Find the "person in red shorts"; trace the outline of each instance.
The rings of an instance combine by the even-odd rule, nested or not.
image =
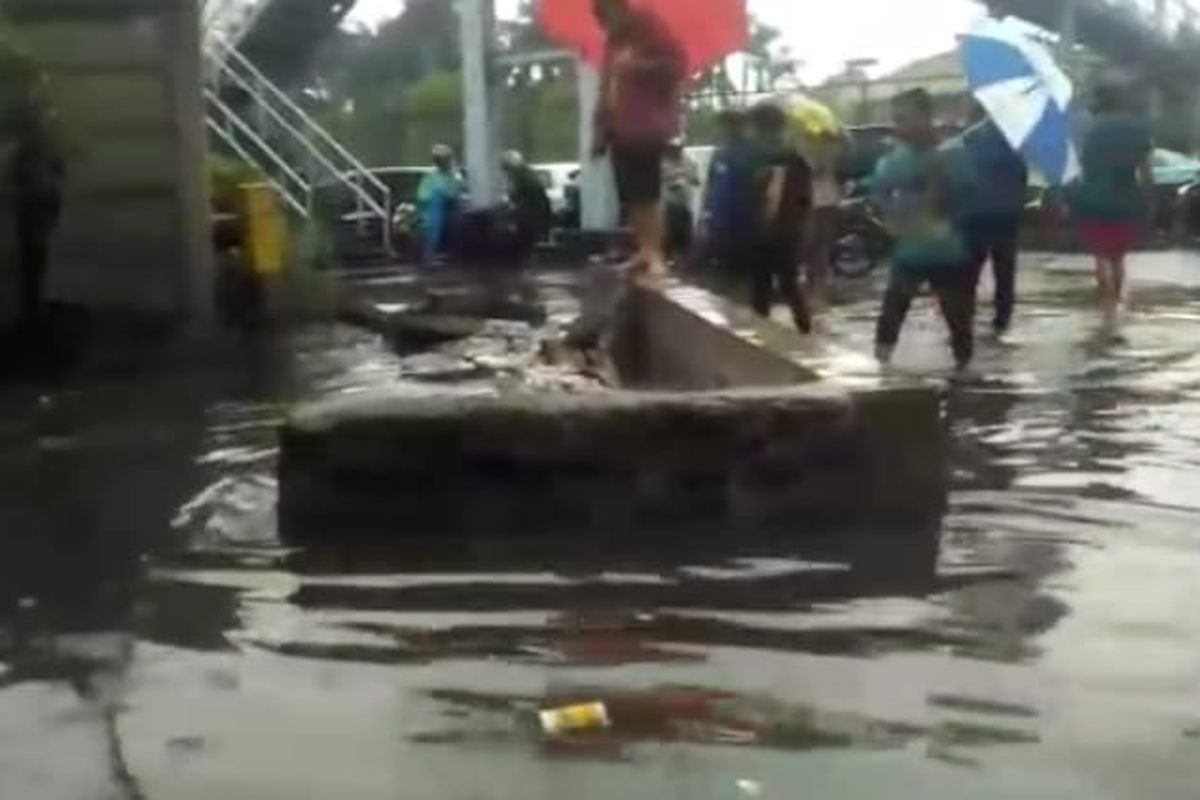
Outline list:
[[[663,22],[650,11],[632,8],[627,0],[593,0],[594,13],[607,34],[599,105],[595,117],[595,155],[611,154],[617,188],[626,219],[634,232],[638,250],[632,266],[647,277],[658,278],[665,274],[663,219],[660,206],[664,155],[670,142],[680,133],[682,94],[687,73],[685,53]]]
[[[1068,201],[1082,238],[1094,257],[1101,307],[1107,323],[1115,321],[1123,296],[1126,256],[1136,243],[1148,219],[1152,201],[1153,179],[1150,160],[1153,144],[1149,125],[1133,110],[1128,91],[1116,83],[1105,83],[1097,88],[1094,100],[1094,116],[1084,136],[1081,155],[1082,177],[1068,189]]]

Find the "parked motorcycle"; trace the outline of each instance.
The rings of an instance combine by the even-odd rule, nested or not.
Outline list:
[[[838,211],[838,227],[831,260],[833,271],[841,277],[855,279],[867,276],[886,260],[894,245],[894,238],[887,228],[878,212],[866,197],[847,197],[840,203]]]

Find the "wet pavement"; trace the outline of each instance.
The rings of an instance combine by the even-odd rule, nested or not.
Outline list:
[[[330,533],[329,548],[299,550],[279,539],[273,518],[275,426],[288,400],[405,380],[417,392],[444,391],[437,374],[468,380],[522,368],[535,339],[509,326],[505,352],[398,358],[371,335],[339,326],[296,331],[231,364],[159,370],[153,378],[105,374],[66,385],[22,385],[0,395],[0,798],[95,798],[743,798],[804,796],[850,798],[1192,798],[1200,785],[1200,498],[1200,257],[1163,253],[1132,261],[1134,296],[1118,339],[1104,332],[1091,305],[1086,263],[1074,257],[1028,257],[1014,344],[981,343],[976,377],[949,388],[946,404],[953,445],[953,504],[941,530],[895,542],[886,531],[815,541],[798,520],[796,536],[767,541],[579,542],[441,542],[359,545]],[[928,302],[915,311],[891,371],[881,375],[868,358],[874,302],[862,287],[849,289],[818,342],[795,346],[826,374],[848,382],[944,377],[950,360]],[[604,720],[580,718],[549,735],[537,712],[603,703]]]

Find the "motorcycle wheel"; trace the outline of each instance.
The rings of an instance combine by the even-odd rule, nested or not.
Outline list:
[[[834,273],[844,278],[853,279],[865,277],[875,270],[881,260],[879,255],[867,236],[862,232],[851,230],[843,233],[834,245],[831,263]]]

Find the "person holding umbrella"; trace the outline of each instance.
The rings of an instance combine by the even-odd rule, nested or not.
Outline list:
[[[997,280],[996,331],[1002,334],[1010,320],[1013,290],[1011,262],[1015,262],[1015,234],[1012,217],[1023,205],[1023,182],[1014,156],[1018,156],[1055,187],[1070,185],[1080,173],[1080,161],[1072,133],[1073,84],[1044,45],[1029,36],[1027,29],[1012,21],[987,18],[977,21],[960,40],[965,75],[975,97],[990,119],[983,127],[969,131],[964,143],[983,179],[976,201],[968,206],[968,223],[974,259],[980,267],[990,253]],[[1000,136],[1014,152],[1012,156],[1004,154]]]
[[[1015,151],[982,106],[977,102],[972,104],[968,128],[961,137],[961,143],[970,161],[978,185],[970,197],[965,220],[965,232],[971,257],[973,283],[976,290],[985,265],[990,261],[995,284],[993,330],[998,339],[1003,337],[1010,327],[1015,304],[1018,240],[1028,184],[1028,169],[1022,156]]]
[[[683,84],[687,76],[687,57],[669,29],[651,10],[631,7],[628,0],[593,0],[593,11],[605,33],[600,99],[595,118],[594,156],[610,155],[622,208],[638,244],[632,266],[645,277],[660,278],[666,273],[661,199],[664,156],[671,141],[680,134]]]

